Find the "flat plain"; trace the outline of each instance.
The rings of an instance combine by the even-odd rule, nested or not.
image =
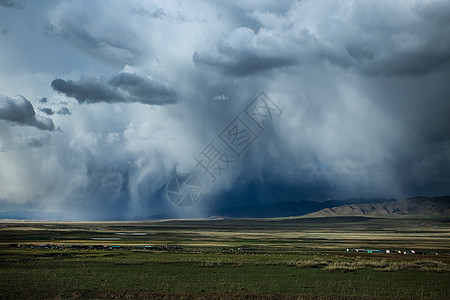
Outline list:
[[[390,218],[360,217],[331,217],[309,218],[186,220],[123,222],[54,222],[0,221],[0,299],[102,298],[153,299],[260,299],[450,299],[450,217],[423,217],[417,216]],[[111,245],[131,248],[114,250],[74,249],[43,249],[30,246],[42,244],[61,245]],[[405,253],[414,250],[423,254],[353,253],[345,250],[356,249],[400,250]],[[166,249],[167,245],[178,245],[183,249]],[[153,246],[144,250],[141,246]]]

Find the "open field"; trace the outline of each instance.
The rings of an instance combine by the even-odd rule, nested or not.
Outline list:
[[[388,218],[334,217],[330,218],[300,218],[257,220],[228,220],[145,222],[34,222],[1,222],[0,228],[0,298],[94,298],[172,298],[201,299],[220,298],[229,299],[245,297],[260,298],[303,299],[450,299],[450,218]],[[181,245],[184,249],[172,250],[116,250],[14,249],[8,246],[12,244],[28,244],[141,245]],[[440,255],[416,255],[348,253],[345,248],[419,250]]]

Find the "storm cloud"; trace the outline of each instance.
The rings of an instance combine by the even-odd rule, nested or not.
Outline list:
[[[267,11],[254,11],[250,13],[255,20],[264,25],[258,32],[246,27],[237,28],[228,35],[220,39],[208,50],[194,53],[193,60],[197,65],[208,65],[232,75],[247,75],[298,64],[308,64],[327,61],[345,68],[353,68],[367,75],[422,75],[440,69],[450,62],[450,31],[447,21],[450,17],[450,4],[445,1],[433,1],[427,4],[418,2],[381,2],[374,5],[370,2],[348,3],[338,4],[332,1],[324,1],[320,3],[307,1],[292,3],[291,9],[283,14]]]
[[[450,3],[444,0],[356,1],[253,1],[131,2],[82,0],[75,2],[61,1],[37,3],[30,1],[21,9],[8,9],[10,1],[0,2],[1,28],[9,28],[8,33],[1,36],[0,87],[6,95],[20,94],[27,97],[1,98],[0,121],[0,200],[1,209],[39,209],[47,211],[69,211],[80,218],[132,219],[168,212],[181,216],[206,216],[217,207],[285,201],[340,199],[356,197],[387,197],[438,196],[450,193],[450,85]],[[171,204],[166,198],[166,183],[177,172],[197,173],[203,185],[202,198],[193,208],[181,209]],[[212,142],[235,160],[213,184],[194,159]],[[239,157],[218,137],[236,117],[241,118],[259,138]],[[284,111],[281,116],[273,118],[270,129],[262,130],[243,110],[262,90]],[[39,116],[52,114],[52,120]],[[57,126],[61,131],[49,132]]]
[[[56,112],[56,113],[60,115],[71,115],[71,114],[70,110],[66,107],[63,107]]]
[[[23,125],[32,126],[42,130],[46,130],[53,131],[55,127],[52,120],[48,118],[37,116],[31,103],[24,97],[20,95],[11,98],[6,96],[0,96],[0,120],[4,120],[19,125]]]
[[[52,81],[51,86],[54,90],[64,94],[68,97],[73,97],[80,103],[92,103],[105,102],[109,103],[120,102],[139,102],[145,104],[158,105],[171,104],[176,103],[179,99],[178,93],[173,89],[157,82],[147,77],[129,73],[121,72],[107,80],[103,78],[87,77],[83,77],[77,81],[58,79]]]
[[[43,108],[39,108],[39,110],[49,116],[53,115],[54,113],[54,112],[51,108],[47,108],[45,107]]]
[[[211,67],[220,69],[227,74],[241,76],[250,75],[257,72],[261,72],[296,64],[299,60],[292,52],[292,48],[286,46],[282,40],[272,36],[266,36],[261,33],[257,35],[251,28],[240,27],[232,32],[228,37],[218,42],[210,52],[195,52],[193,56],[193,61],[198,65],[207,65]]]
[[[23,8],[24,4],[20,1],[14,0],[0,0],[0,6],[2,6],[10,8]]]

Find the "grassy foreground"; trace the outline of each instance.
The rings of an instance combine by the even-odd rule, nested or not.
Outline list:
[[[202,293],[218,295],[273,295],[277,294],[296,295],[319,295],[395,298],[448,299],[450,295],[450,270],[447,264],[432,260],[412,261],[408,262],[354,258],[343,258],[337,255],[292,254],[264,253],[239,253],[235,254],[197,250],[186,253],[181,252],[113,251],[91,251],[35,250],[26,249],[22,250],[5,250],[1,252],[0,287],[3,296],[9,298],[20,298],[24,296],[33,298],[77,295],[84,291],[84,297],[107,297],[128,292],[137,297],[146,295],[145,291],[157,292],[161,295],[196,295],[201,298]]]
[[[13,224],[3,224],[1,239],[4,247],[0,249],[0,299],[39,299],[70,298],[89,299],[112,298],[141,299],[257,299],[261,298],[272,299],[450,299],[450,264],[447,221],[417,228],[429,232],[427,237],[418,232],[415,238],[412,230],[403,232],[391,224],[386,230],[397,232],[392,242],[393,247],[401,247],[401,241],[418,245],[423,241],[424,249],[439,249],[440,255],[412,255],[348,253],[338,246],[332,247],[337,241],[337,230],[355,246],[371,246],[381,243],[388,244],[385,231],[372,230],[372,236],[359,242],[356,237],[350,238],[351,227],[346,232],[344,224],[332,233],[329,224],[315,227],[299,221],[295,224],[288,222],[289,226],[270,224],[270,230],[246,223],[236,223],[234,229],[226,221],[202,226],[185,223],[132,223],[113,225],[95,223],[71,224],[42,223],[31,225],[27,223]],[[183,250],[71,250],[11,249],[6,246],[8,242],[24,241],[28,243],[65,241],[91,243],[89,236],[112,236],[120,229],[121,244],[153,244],[175,242],[184,246]],[[368,227],[367,223],[353,224],[355,228]],[[246,246],[248,250],[237,251],[235,245]],[[295,237],[308,241],[308,243],[295,242]],[[132,232],[148,233],[148,235],[131,235]],[[353,229],[354,235],[362,235],[357,229]],[[117,242],[104,241],[108,244]]]

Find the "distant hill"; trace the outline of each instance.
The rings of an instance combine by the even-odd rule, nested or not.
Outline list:
[[[442,197],[436,197],[432,198],[420,197],[398,200],[394,200],[377,203],[353,204],[342,205],[329,208],[325,208],[319,211],[311,213],[305,216],[321,217],[330,216],[359,216],[363,215],[372,216],[391,216],[414,215],[439,215],[450,216],[450,196],[446,196]]]

